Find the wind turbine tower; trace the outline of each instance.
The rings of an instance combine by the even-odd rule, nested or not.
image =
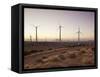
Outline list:
[[[38,42],[38,37],[37,32],[38,26],[33,26],[35,27],[36,35],[36,42]]]
[[[62,39],[61,38],[61,30],[62,26],[60,24],[59,29],[59,41],[60,43]]]
[[[36,25],[35,29],[36,27],[36,43],[38,41],[37,34],[37,29],[38,27]]]
[[[78,28],[78,33],[77,31],[78,37],[78,46],[80,43],[80,35],[81,31],[80,33],[80,28]]]
[[[30,40],[32,43],[32,36],[30,34]]]

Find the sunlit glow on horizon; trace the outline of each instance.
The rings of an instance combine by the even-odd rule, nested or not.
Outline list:
[[[35,31],[35,27],[33,26],[38,26],[38,32],[37,30],[38,36],[38,40],[41,41],[59,40],[59,25],[63,26],[62,27],[62,33],[61,31],[62,37],[61,35],[63,41],[64,40],[77,40],[78,35],[77,34],[78,28],[80,27],[81,34],[80,35],[81,40],[94,40],[94,12],[89,12],[79,11],[75,11],[59,10],[52,10],[39,9],[25,8],[24,11],[24,27],[25,25],[24,30],[24,39],[25,41],[30,40],[30,36],[31,36],[33,41],[35,41],[35,34],[36,36]]]

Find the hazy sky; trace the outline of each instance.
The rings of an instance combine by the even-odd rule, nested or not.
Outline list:
[[[52,40],[59,39],[59,25],[63,26],[62,29],[62,40],[77,40],[77,35],[78,27],[80,27],[81,35],[81,40],[93,40],[94,38],[94,12],[90,12],[78,11],[74,11],[60,10],[44,9],[37,9],[29,8],[25,8],[24,11],[24,36],[25,40],[26,40],[30,39],[30,35],[31,35],[33,40],[35,40],[35,27],[32,25],[38,26],[38,40]]]

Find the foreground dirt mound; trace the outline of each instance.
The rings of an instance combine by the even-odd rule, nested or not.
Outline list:
[[[54,49],[50,49],[45,51],[36,53],[32,53],[28,55],[25,55],[24,58],[24,69],[30,69],[43,68],[47,68],[58,67],[62,67],[77,66],[82,66],[93,65],[94,63],[94,51],[92,46],[79,46],[81,47],[77,46],[79,47],[75,46],[77,47],[67,47]]]

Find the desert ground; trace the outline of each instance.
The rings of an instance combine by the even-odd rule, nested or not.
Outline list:
[[[95,65],[94,64],[94,52],[95,48],[94,47],[94,43],[92,42],[82,42],[78,45],[77,46],[77,42],[72,43],[74,42],[25,42],[24,45],[24,69],[30,69],[45,68],[61,67],[81,66]]]

